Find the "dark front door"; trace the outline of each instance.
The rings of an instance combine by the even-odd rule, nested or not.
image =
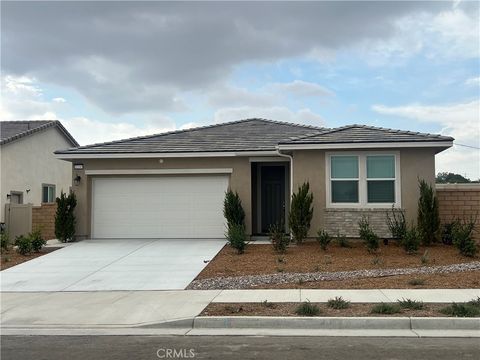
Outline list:
[[[285,203],[285,166],[263,166],[261,169],[261,221],[262,233],[268,233],[269,229],[272,224],[280,224],[284,223]]]

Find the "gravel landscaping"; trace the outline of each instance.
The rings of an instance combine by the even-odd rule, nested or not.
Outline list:
[[[405,268],[383,269],[368,269],[348,271],[326,272],[290,273],[278,273],[272,274],[250,275],[231,277],[220,277],[194,280],[187,288],[197,290],[220,289],[246,289],[260,286],[276,284],[296,283],[322,281],[332,281],[356,279],[389,277],[399,275],[421,275],[444,274],[474,271],[480,270],[480,261],[472,261],[474,262],[437,266],[429,266]]]

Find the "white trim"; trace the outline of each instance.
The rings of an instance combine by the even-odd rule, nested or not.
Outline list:
[[[281,144],[276,147],[280,150],[300,150],[323,149],[359,149],[382,148],[404,148],[431,147],[449,147],[453,146],[453,141],[431,141],[429,142],[389,142],[367,143],[344,143],[322,144]]]
[[[275,151],[248,151],[243,152],[196,152],[174,153],[117,153],[103,154],[95,153],[83,154],[79,153],[63,154],[55,154],[56,158],[65,160],[72,159],[105,159],[128,158],[174,158],[197,157],[221,157],[254,156],[276,156],[279,154]]]
[[[233,168],[207,168],[205,169],[127,169],[97,170],[86,170],[84,175],[159,175],[182,174],[229,174],[233,173]]]
[[[382,208],[390,208],[393,206],[396,208],[401,208],[401,190],[400,151],[357,151],[355,152],[326,152],[325,157],[325,171],[326,193],[326,208],[363,208],[367,209]],[[368,203],[367,198],[367,185],[366,160],[368,155],[393,155],[395,160],[395,179],[384,179],[387,180],[394,180],[395,184],[395,203]],[[359,191],[359,203],[332,203],[331,198],[331,161],[331,157],[336,155],[354,156],[358,156],[359,176],[355,179],[342,179],[345,180],[349,180],[358,181]],[[382,180],[375,178],[370,180],[371,181]],[[333,179],[336,180],[343,180],[341,179]]]
[[[249,162],[286,162],[289,160],[285,160],[285,157],[282,157],[278,156],[276,157],[251,157],[249,158]]]

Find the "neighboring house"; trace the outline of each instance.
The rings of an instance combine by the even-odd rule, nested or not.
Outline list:
[[[58,160],[54,155],[54,151],[60,148],[80,146],[59,121],[0,121],[1,185],[1,203],[0,207],[1,217],[1,222],[5,222],[5,204],[11,203],[40,205],[42,203],[53,203],[62,190],[68,193],[72,182],[72,172],[70,164]]]
[[[452,146],[453,138],[444,136],[356,125],[330,129],[259,119],[250,119],[233,122],[56,151],[57,157],[73,163],[76,182],[73,188],[77,196],[77,235],[86,238],[224,238],[225,228],[222,210],[225,191],[229,188],[239,193],[246,215],[246,230],[249,235],[267,234],[270,224],[285,220],[287,224],[290,196],[303,182],[308,181],[314,197],[314,212],[310,237],[321,227],[334,234],[338,231],[349,236],[357,236],[357,221],[366,214],[381,236],[388,236],[384,212],[392,206],[405,209],[408,223],[416,218],[419,177],[433,184],[435,179],[435,154]]]

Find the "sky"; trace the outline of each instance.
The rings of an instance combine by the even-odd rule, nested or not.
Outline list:
[[[456,146],[436,156],[436,170],[459,173],[472,179],[480,179],[480,9],[477,1],[289,2],[143,2],[1,1],[1,120],[59,119],[81,145],[255,117],[327,127],[336,127],[354,123],[454,136]]]

